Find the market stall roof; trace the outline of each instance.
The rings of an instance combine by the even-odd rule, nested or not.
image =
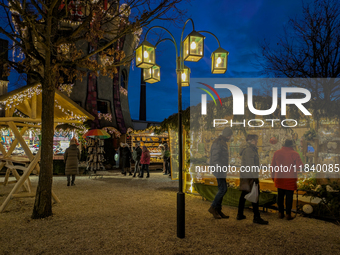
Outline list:
[[[0,121],[28,122],[39,123],[41,122],[42,105],[42,89],[40,83],[36,83],[34,84],[25,86],[21,88],[12,91],[4,95],[0,96],[0,103],[5,104],[5,117],[0,117]],[[93,120],[95,116],[93,116],[65,95],[56,89],[55,90],[55,105],[54,118],[56,123],[71,123],[80,124],[87,120]],[[13,117],[14,112],[21,117]]]

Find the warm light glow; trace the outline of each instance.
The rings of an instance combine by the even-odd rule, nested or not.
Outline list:
[[[138,56],[138,61],[142,61],[141,60]]]
[[[186,81],[186,75],[183,71],[182,76],[182,81]]]
[[[220,57],[218,57],[217,60],[217,64],[220,64],[222,61]]]
[[[149,69],[149,73],[151,74],[151,69]]]
[[[191,49],[194,50],[196,49],[196,43],[193,41],[190,46]]]
[[[148,58],[149,56],[148,52],[146,51],[144,51],[144,58]]]

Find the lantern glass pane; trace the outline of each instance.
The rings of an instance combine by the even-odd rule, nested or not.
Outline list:
[[[181,74],[181,79],[182,83],[188,82],[189,75],[188,74],[188,69],[184,69]]]
[[[203,54],[203,39],[202,37],[190,36],[190,55],[197,55],[202,56]]]
[[[153,73],[152,74],[153,78],[158,79],[159,82],[160,78],[160,68],[156,66],[152,68],[153,70],[152,71]]]
[[[153,68],[149,68],[147,69],[143,69],[144,78],[145,82],[146,80],[151,78],[152,70],[151,69]]]
[[[155,62],[155,54],[154,49],[153,47],[145,46],[144,45],[143,54],[144,62],[147,63],[154,64]]]
[[[142,46],[141,46],[137,48],[136,53],[136,65],[137,67],[140,63],[141,64],[143,58],[142,57]]]
[[[189,54],[189,38],[190,37],[186,38],[183,44],[183,56],[185,60],[188,56]]]
[[[215,67],[218,68],[226,68],[226,53],[216,53],[214,54],[215,60]]]

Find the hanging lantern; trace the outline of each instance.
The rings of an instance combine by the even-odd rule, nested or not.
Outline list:
[[[136,49],[136,66],[140,68],[150,68],[155,65],[155,46],[154,46],[150,43],[146,41],[142,41],[144,42]]]
[[[227,61],[229,53],[229,52],[220,47],[212,53],[211,57],[212,61],[211,72],[214,74],[224,74],[227,70]]]
[[[160,81],[160,66],[156,65],[155,65],[150,68],[146,69],[143,69],[143,73],[144,81],[150,83],[155,83]]]
[[[181,85],[182,87],[186,87],[190,85],[190,68],[189,68],[186,66],[185,65],[181,72]]]
[[[205,37],[197,32],[193,31],[184,39],[183,44],[183,57],[184,61],[189,61],[196,62],[200,60],[203,57],[204,53],[204,41]]]

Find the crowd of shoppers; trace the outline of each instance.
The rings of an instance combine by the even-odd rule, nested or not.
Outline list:
[[[299,155],[294,149],[294,141],[290,139],[286,139],[282,148],[274,153],[271,166],[274,168],[276,166],[288,167],[289,171],[272,171],[271,176],[278,191],[277,202],[279,213],[278,217],[282,220],[285,216],[284,213],[285,209],[284,204],[284,199],[286,196],[286,220],[293,220],[291,213],[294,192],[297,188],[297,172],[293,170],[295,165],[297,169],[303,164]],[[240,171],[240,184],[239,189],[242,191],[239,199],[238,212],[236,220],[245,220],[244,210],[246,199],[246,195],[250,193],[254,187],[258,194],[256,201],[252,201],[252,206],[254,215],[253,219],[253,223],[264,225],[268,224],[268,221],[264,220],[260,217],[259,204],[260,185],[259,180],[259,171]],[[222,134],[212,144],[210,152],[210,165],[229,166],[229,158],[227,142],[232,139],[232,130],[228,127],[223,130]],[[241,148],[240,153],[242,165],[244,167],[260,166],[260,162],[257,145],[258,140],[258,136],[254,134],[248,134],[246,137],[246,142]],[[212,214],[215,219],[230,218],[221,212],[223,198],[228,189],[226,181],[227,173],[222,171],[213,173],[217,179],[218,187],[218,191],[208,211]]]

